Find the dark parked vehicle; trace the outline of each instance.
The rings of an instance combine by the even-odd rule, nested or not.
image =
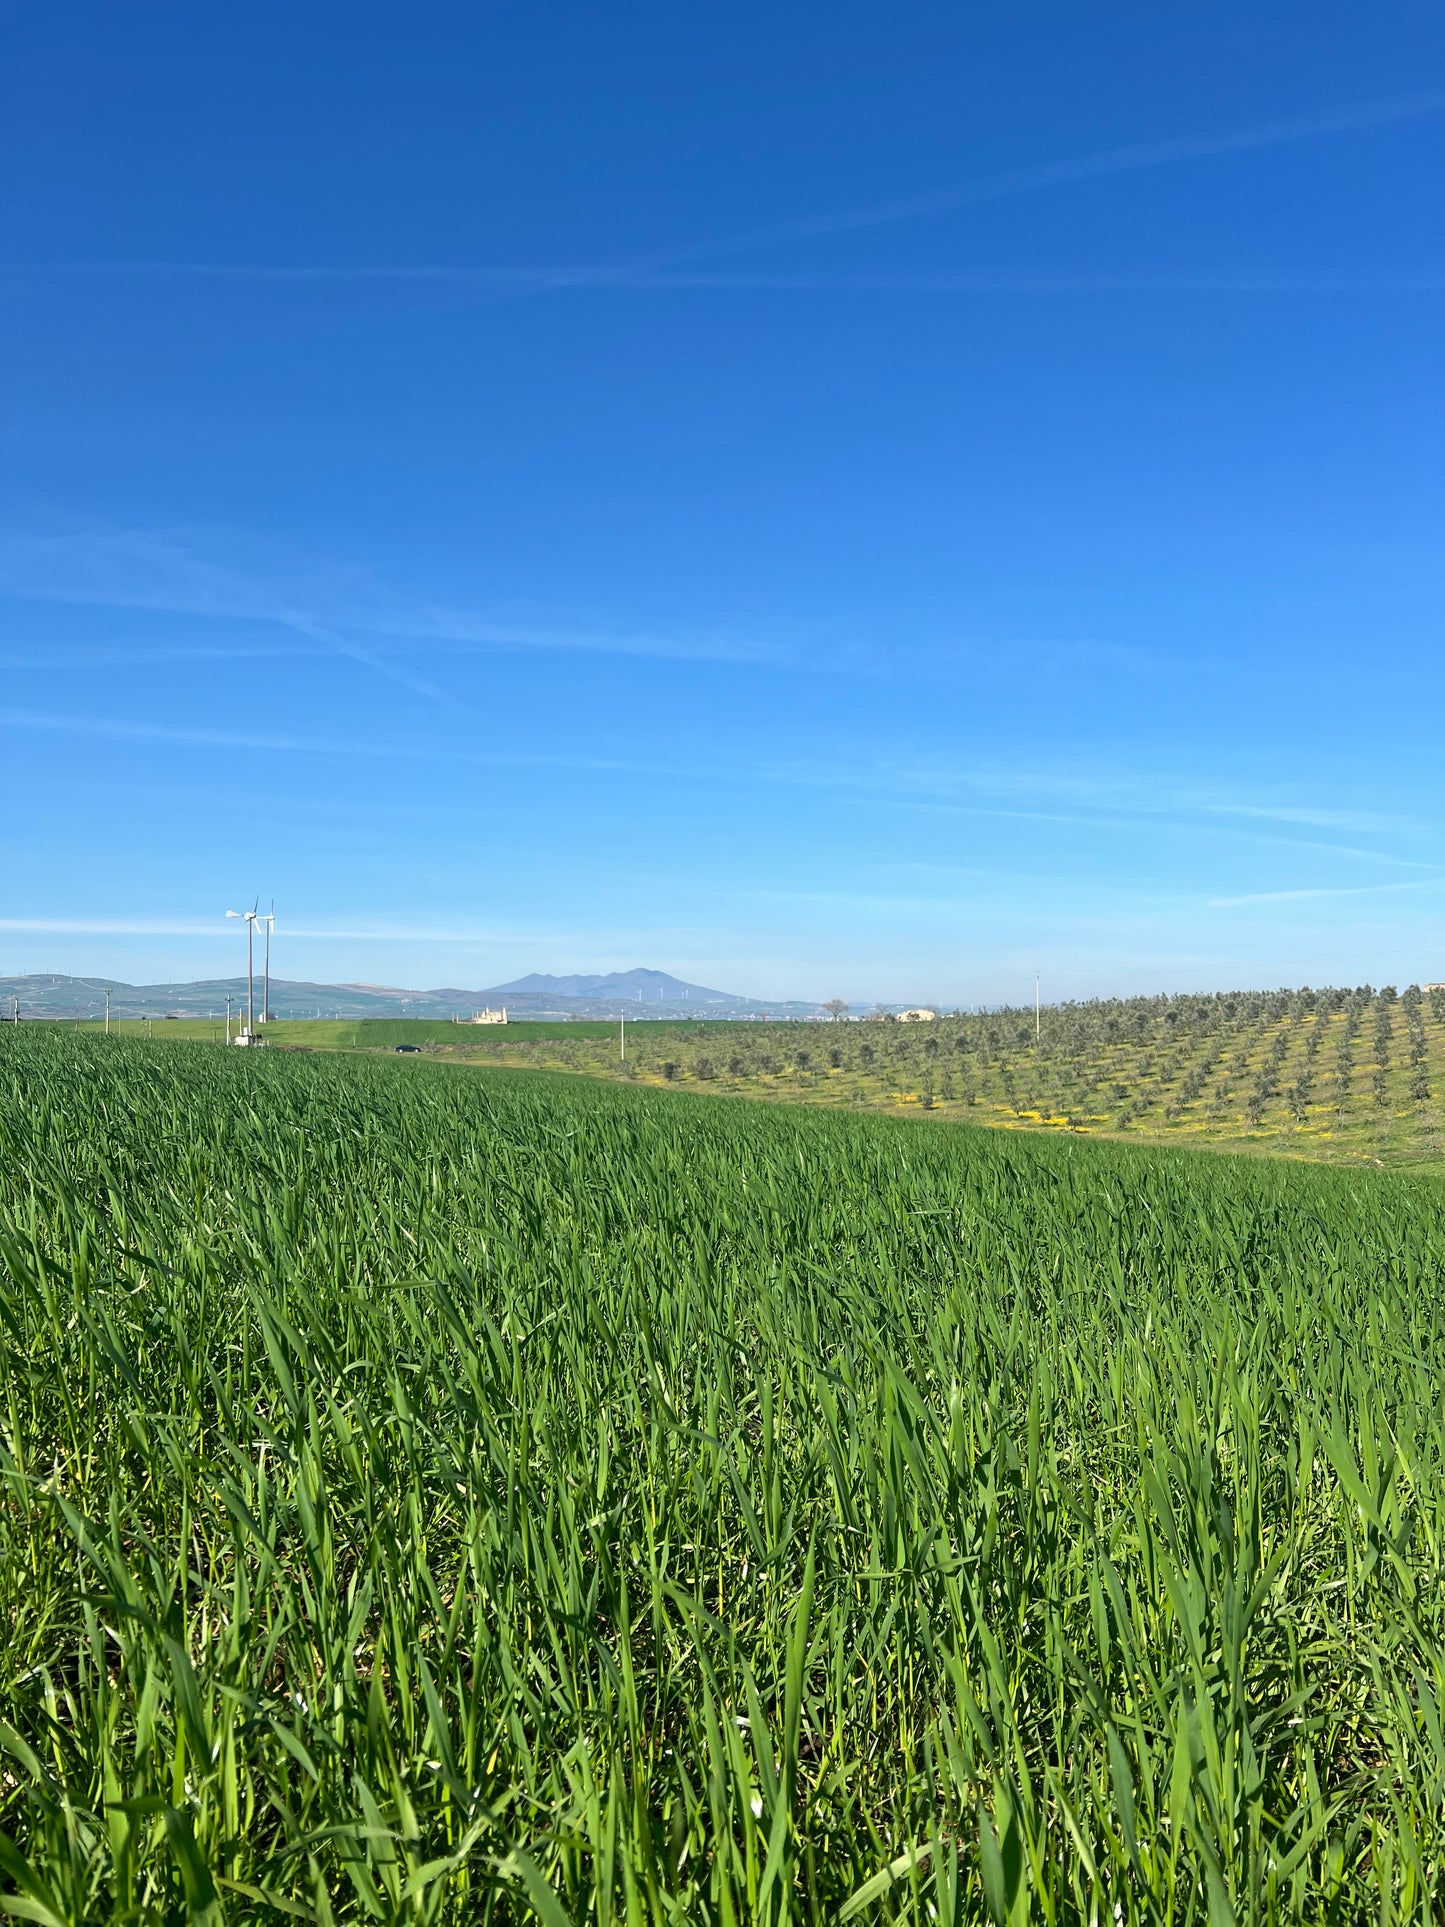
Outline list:
[[[401,1053],[414,1054],[420,1052],[420,1046],[413,1044],[400,1044],[394,1047],[396,1052]]]

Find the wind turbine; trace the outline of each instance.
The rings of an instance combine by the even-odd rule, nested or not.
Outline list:
[[[263,1011],[261,1020],[263,1024],[269,1023],[269,951],[272,932],[275,920],[274,898],[270,911],[257,920],[265,924]]]
[[[258,897],[251,912],[239,912],[227,909],[226,917],[243,920],[247,926],[248,949],[248,1020],[245,1035],[248,1043],[254,1035],[254,990],[253,945],[255,927],[258,920],[257,908],[259,901]]]

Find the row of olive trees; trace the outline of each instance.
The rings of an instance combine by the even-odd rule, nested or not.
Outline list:
[[[778,1087],[871,1103],[910,1093],[928,1106],[980,1103],[1071,1118],[1108,1113],[1121,1128],[1147,1114],[1173,1125],[1188,1114],[1218,1125],[1233,1115],[1255,1127],[1279,1107],[1300,1123],[1316,1100],[1316,1064],[1326,1036],[1333,1040],[1336,1103],[1347,1109],[1360,1030],[1373,1017],[1375,1101],[1383,1101],[1397,1021],[1403,1020],[1409,1040],[1411,1098],[1420,1103],[1430,1095],[1426,1018],[1445,1025],[1445,993],[1368,986],[1095,1000],[1049,1007],[1036,1039],[1031,1007],[949,1013],[932,1022],[841,1021],[848,1009],[840,998],[825,1007],[833,1022],[641,1026],[628,1034],[627,1074],[745,1087],[769,1079]],[[602,1067],[612,1047],[579,1038],[556,1047],[577,1068]]]

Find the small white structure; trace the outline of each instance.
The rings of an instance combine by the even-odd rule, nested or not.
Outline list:
[[[232,1041],[233,1046],[256,1048],[265,1047],[267,1040],[243,1026]]]
[[[473,1025],[504,1025],[508,1023],[507,1009],[503,1006],[500,1010],[487,1009],[472,1012],[469,1017],[453,1019],[455,1022]]]
[[[937,1014],[934,1010],[927,1008],[916,1008],[898,1012],[895,1019],[899,1022],[925,1022],[936,1021]]]

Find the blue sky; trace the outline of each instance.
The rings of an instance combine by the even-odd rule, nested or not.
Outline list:
[[[288,977],[485,986],[525,971],[651,966],[742,993],[987,1002],[1047,994],[1445,978],[1441,698],[1445,27],[1427,5],[925,7],[144,4],[4,9],[0,125],[0,971],[52,968],[141,980],[233,972],[245,947],[220,913],[258,893],[278,904],[277,968]]]

